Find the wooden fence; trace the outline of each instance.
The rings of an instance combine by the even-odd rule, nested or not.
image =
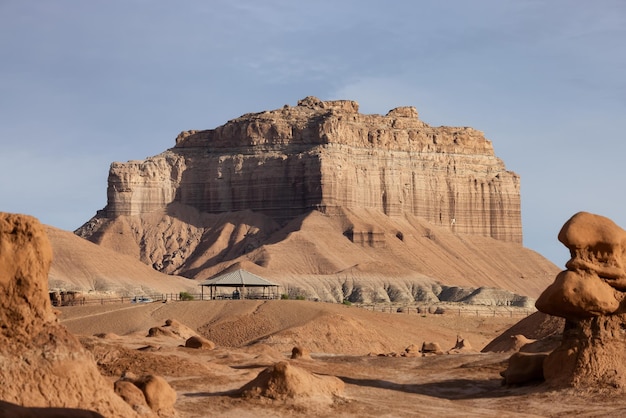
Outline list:
[[[433,305],[385,303],[353,304],[347,303],[345,304],[361,309],[392,314],[415,315],[444,315],[467,316],[496,317],[524,317],[536,312],[536,309],[506,306],[487,306],[460,304],[441,304]],[[210,300],[210,295],[198,293],[171,293],[169,294],[156,294],[140,296],[104,297],[77,297],[71,300],[65,300],[61,302],[53,301],[54,306],[75,306],[119,303],[117,304],[134,303],[139,304],[153,302],[199,300]],[[253,295],[250,299],[268,299]],[[230,299],[228,297],[220,296],[216,300]]]
[[[404,305],[379,303],[377,304],[358,304],[352,305],[360,308],[377,312],[385,312],[394,314],[417,315],[444,315],[467,316],[498,317],[526,317],[536,312],[536,309],[519,307],[503,306],[492,306],[472,305],[457,303],[459,304],[416,305]]]

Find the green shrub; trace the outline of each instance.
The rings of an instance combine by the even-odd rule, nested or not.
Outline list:
[[[194,296],[187,292],[180,292],[179,295],[180,300],[185,301],[187,301],[194,300]]]
[[[295,299],[298,300],[304,300],[306,299],[304,295],[297,295]]]
[[[280,299],[283,300],[287,300],[289,299],[289,295],[285,293],[282,293]]]
[[[350,300],[344,299],[342,303],[347,306],[351,306],[352,304],[352,302],[348,301]]]

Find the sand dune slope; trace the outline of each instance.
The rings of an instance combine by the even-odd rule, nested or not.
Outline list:
[[[98,292],[114,292],[131,295],[140,294],[167,293],[177,293],[181,291],[197,291],[196,283],[185,278],[177,276],[170,276],[159,272],[142,263],[135,258],[92,243],[70,232],[47,226],[46,231],[53,250],[53,259],[49,274],[49,287],[53,289],[58,288],[68,290],[76,290]]]

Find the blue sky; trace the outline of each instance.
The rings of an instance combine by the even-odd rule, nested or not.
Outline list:
[[[413,105],[429,125],[470,126],[483,131],[508,169],[521,175],[524,244],[562,266],[569,254],[556,238],[562,223],[581,209],[606,216],[626,228],[626,197],[624,193],[626,146],[622,124],[626,121],[626,2],[619,0],[470,0],[375,0],[273,0],[151,1],[145,0],[71,1],[0,0],[0,211],[32,214],[47,224],[69,230],[77,228],[106,205],[106,182],[110,162],[147,158],[173,146],[176,135],[182,130],[214,128],[244,113],[278,108],[310,95],[326,100],[347,99],[359,101],[361,113],[385,113],[396,106]]]

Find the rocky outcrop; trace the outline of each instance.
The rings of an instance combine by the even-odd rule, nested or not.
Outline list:
[[[550,262],[521,245],[519,180],[494,154],[491,142],[473,128],[432,127],[419,120],[415,107],[394,108],[386,115],[362,115],[354,101],[322,101],[309,96],[294,106],[242,116],[212,130],[182,132],[173,148],[146,160],[111,164],[107,206],[75,233],[98,244],[135,257],[159,271],[204,280],[235,264],[283,286],[281,293],[326,301],[379,302],[436,302],[447,300],[486,304],[526,306],[539,294],[559,269]]]
[[[559,240],[570,250],[571,258],[566,264],[567,270],[559,273],[554,281],[537,300],[536,305],[540,311],[565,318],[565,325],[561,345],[548,356],[543,364],[545,380],[552,386],[584,387],[602,391],[611,390],[626,392],[626,319],[626,232],[608,218],[580,211],[563,226],[559,234]]]
[[[386,115],[366,115],[358,113],[358,103],[351,101],[324,101],[308,96],[295,106],[285,106],[281,109],[244,115],[212,130],[183,132],[177,137],[175,147],[147,160],[112,164],[109,172],[106,217],[113,218],[122,215],[136,215],[165,210],[173,202],[191,206],[202,212],[219,213],[247,210],[262,213],[282,223],[312,210],[334,215],[339,208],[365,208],[379,211],[389,216],[399,216],[404,213],[415,215],[459,233],[474,234],[520,243],[522,239],[521,226],[519,176],[505,169],[503,162],[495,156],[492,145],[480,131],[466,127],[432,127],[419,120],[415,107],[394,108]],[[376,234],[357,230],[346,231],[354,242],[376,243]]]
[[[84,416],[135,417],[135,413],[113,390],[113,386],[101,376],[93,359],[76,338],[60,325],[52,309],[48,295],[47,278],[52,256],[52,252],[44,228],[36,219],[27,216],[0,213],[0,325],[0,376],[3,382],[0,386],[0,398],[4,401],[0,408],[0,416]],[[43,408],[30,410],[9,409],[5,401],[26,407]],[[98,414],[78,411],[74,408],[97,411]]]

